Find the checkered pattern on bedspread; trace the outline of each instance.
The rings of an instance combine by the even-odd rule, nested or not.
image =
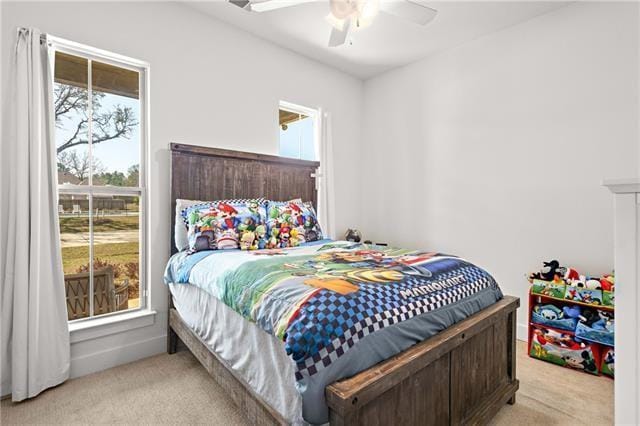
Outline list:
[[[456,258],[443,258],[429,264],[430,277],[416,276],[405,279],[401,282],[384,285],[372,284],[360,284],[360,291],[345,295],[321,289],[302,306],[296,319],[290,324],[285,337],[285,348],[297,364],[296,380],[300,380],[307,376],[311,376],[329,365],[343,355],[361,339],[376,331],[459,301],[485,288],[497,285],[494,279],[485,271],[463,260]],[[420,291],[422,286],[452,280],[458,284],[434,291]]]

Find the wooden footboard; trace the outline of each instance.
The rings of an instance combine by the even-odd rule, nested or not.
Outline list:
[[[330,424],[335,425],[385,425],[400,424],[405,425],[486,424],[506,402],[515,403],[515,394],[519,385],[516,375],[515,350],[516,310],[519,306],[519,298],[507,296],[504,299],[433,337],[351,378],[334,383],[327,387],[326,396],[330,411]]]
[[[326,396],[332,425],[407,425],[486,424],[505,403],[515,403],[515,394],[518,388],[515,357],[516,310],[519,306],[519,298],[506,296],[501,301],[425,341],[416,345],[401,353],[350,378],[333,383],[326,388]],[[247,415],[252,424],[284,424],[284,419],[257,394],[201,341],[183,321],[177,311],[170,305],[169,319],[168,352],[173,354],[179,337],[218,383],[225,387],[233,400]]]

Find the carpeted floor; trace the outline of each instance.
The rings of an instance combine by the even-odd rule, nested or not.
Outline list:
[[[205,424],[246,425],[247,421],[226,395],[224,390],[216,384],[187,350],[170,356],[163,354],[70,381],[43,393],[35,399],[16,404],[4,399],[1,404],[0,424],[23,424]],[[520,342],[518,348],[518,375],[521,385],[515,406],[506,405],[493,421],[494,425],[532,424],[530,425],[613,424],[613,381],[604,377],[596,377],[562,368],[526,357],[526,345]]]

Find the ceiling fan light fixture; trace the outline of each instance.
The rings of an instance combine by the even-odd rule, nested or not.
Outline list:
[[[330,0],[330,13],[337,19],[347,19],[358,13],[358,5],[357,0]]]
[[[380,0],[360,0],[358,3],[358,10],[357,19],[360,27],[364,27],[370,25],[378,14],[380,9]]]
[[[332,13],[329,13],[325,18],[326,21],[334,28],[340,31],[343,31],[345,27],[346,19],[339,19],[335,17]]]

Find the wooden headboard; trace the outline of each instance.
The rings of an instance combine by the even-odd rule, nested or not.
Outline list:
[[[301,197],[304,201],[311,201],[317,209],[317,191],[315,177],[319,162],[294,159],[262,154],[181,144],[171,142],[171,174],[170,179],[171,191],[171,241],[172,253],[175,252],[174,234],[176,199],[213,200],[263,197],[273,200],[288,200]]]

